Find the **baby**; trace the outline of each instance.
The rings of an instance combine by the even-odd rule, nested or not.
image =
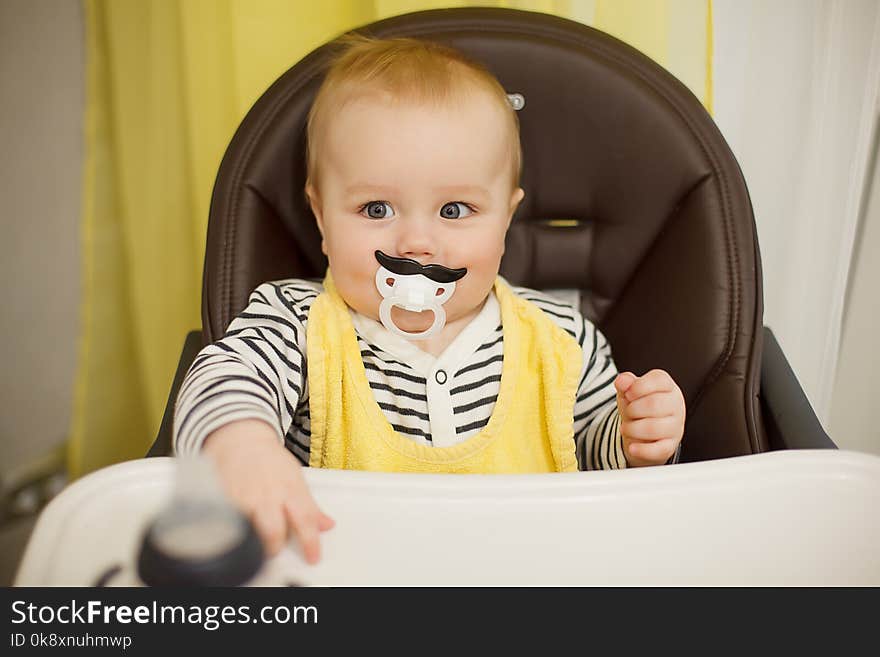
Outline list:
[[[202,450],[213,460],[231,497],[251,518],[272,555],[294,534],[310,564],[319,559],[319,535],[334,524],[314,503],[302,473],[302,466],[409,472],[484,473],[551,472],[665,464],[674,457],[683,434],[685,407],[682,393],[667,372],[655,369],[642,376],[616,371],[606,339],[579,311],[543,293],[511,286],[498,275],[508,225],[525,192],[518,185],[521,156],[517,116],[504,89],[491,74],[452,49],[418,40],[349,38],[322,85],[309,116],[307,194],[330,266],[322,285],[298,279],[260,284],[223,338],[198,354],[181,388],[175,411],[175,447],[178,453]]]

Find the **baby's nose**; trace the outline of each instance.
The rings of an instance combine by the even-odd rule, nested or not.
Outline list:
[[[436,254],[436,240],[432,230],[427,222],[416,220],[402,221],[397,240],[397,250],[400,256],[410,258],[426,265]]]

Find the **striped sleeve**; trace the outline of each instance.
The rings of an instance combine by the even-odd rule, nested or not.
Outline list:
[[[293,283],[263,283],[251,295],[246,309],[233,320],[223,338],[201,350],[188,371],[177,397],[174,419],[174,446],[177,453],[196,452],[211,432],[232,421],[247,419],[261,419],[274,428],[281,443],[292,423],[298,403],[304,392],[305,324],[309,310],[317,292],[306,285],[299,286]]]
[[[579,325],[576,337],[584,355],[584,363],[574,407],[574,431],[579,470],[616,469],[627,467],[620,430],[620,421],[613,382],[618,373],[613,361],[609,343],[595,326],[577,312]]]

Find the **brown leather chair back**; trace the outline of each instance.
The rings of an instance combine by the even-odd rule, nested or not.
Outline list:
[[[767,449],[757,396],[761,350],[762,286],[756,231],[748,193],[738,164],[710,116],[688,89],[662,68],[631,47],[595,29],[547,15],[503,9],[469,8],[420,12],[375,23],[359,31],[381,37],[412,36],[450,44],[486,64],[510,93],[521,92],[527,103],[519,113],[524,157],[522,184],[526,194],[509,231],[501,273],[513,283],[537,288],[579,288],[582,310],[609,338],[618,368],[642,373],[654,367],[668,370],[685,393],[688,411],[682,461],[755,453]],[[268,89],[243,120],[221,163],[211,205],[204,276],[203,329],[206,341],[217,340],[259,282],[289,277],[322,277],[326,267],[315,222],[304,195],[306,116],[333,50],[324,45],[291,68]]]

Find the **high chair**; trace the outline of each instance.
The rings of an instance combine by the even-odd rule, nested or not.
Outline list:
[[[819,423],[771,331],[763,326],[761,265],[754,217],[746,185],[736,159],[709,114],[693,94],[667,71],[630,46],[590,27],[552,16],[507,9],[463,8],[418,12],[373,23],[358,31],[379,37],[410,36],[451,44],[488,66],[509,92],[522,94],[526,104],[518,113],[524,157],[522,180],[525,196],[510,227],[501,273],[511,283],[535,288],[575,290],[583,313],[598,326],[610,342],[618,369],[641,374],[652,368],[667,369],[684,393],[688,413],[680,460],[699,461],[782,449],[835,447]],[[327,43],[285,72],[258,100],[239,126],[220,165],[210,209],[203,283],[202,330],[188,335],[152,455],[170,454],[173,405],[182,378],[200,347],[221,337],[233,317],[245,307],[250,292],[263,281],[294,277],[322,278],[326,267],[316,223],[305,199],[305,121],[334,47]]]

